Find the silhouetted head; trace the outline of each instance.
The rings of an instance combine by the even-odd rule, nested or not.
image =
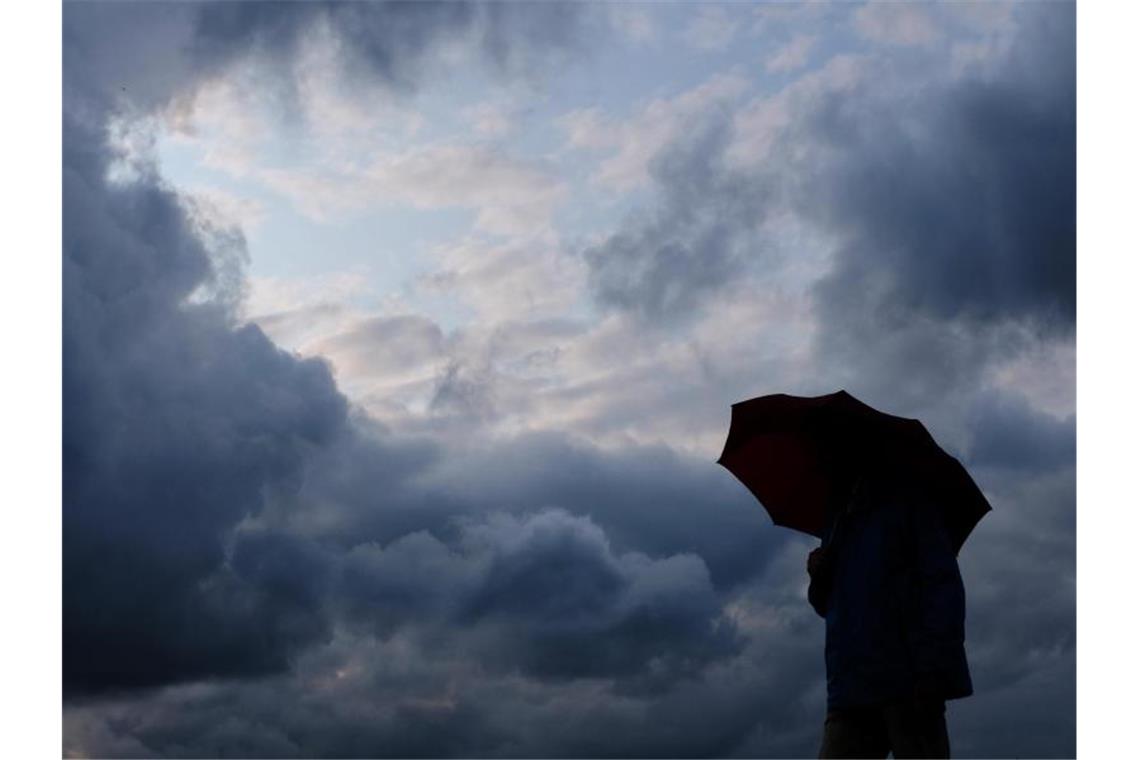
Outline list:
[[[863,458],[852,454],[849,446],[838,446],[829,449],[823,456],[825,472],[829,473],[826,504],[827,520],[831,521],[851,503],[856,487],[862,480],[865,467]]]

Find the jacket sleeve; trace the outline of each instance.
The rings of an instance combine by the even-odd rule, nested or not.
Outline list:
[[[823,561],[817,571],[810,575],[810,579],[808,591],[808,600],[815,612],[822,618],[826,618],[828,607],[833,585],[835,544],[841,537],[842,520],[834,519],[827,524],[821,539],[821,548],[824,552]]]
[[[821,617],[826,617],[828,598],[830,594],[831,580],[831,574],[829,564],[825,561],[824,566],[811,575],[808,591],[808,599],[815,612]]]
[[[912,590],[908,639],[917,692],[938,695],[970,688],[964,652],[965,593],[955,554],[941,516],[931,505],[920,503],[913,505],[910,516],[912,557],[911,575]]]

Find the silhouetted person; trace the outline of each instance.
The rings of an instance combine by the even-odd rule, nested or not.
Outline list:
[[[946,758],[950,752],[945,717],[945,700],[971,695],[972,686],[964,650],[964,590],[953,547],[938,513],[923,500],[920,489],[869,472],[863,475],[848,497],[834,503],[822,545],[808,554],[809,602],[826,621],[827,712],[819,758],[872,757]]]

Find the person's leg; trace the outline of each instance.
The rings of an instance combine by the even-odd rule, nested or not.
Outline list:
[[[894,758],[950,758],[949,740],[945,718],[945,703],[940,700],[928,701],[910,701],[889,705],[884,713],[890,749]]]
[[[872,709],[856,709],[829,712],[825,721],[819,759],[839,758],[886,758],[888,751],[888,739],[885,721],[882,710]]]

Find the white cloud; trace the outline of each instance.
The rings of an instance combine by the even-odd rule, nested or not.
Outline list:
[[[729,162],[737,167],[756,167],[765,160],[776,141],[793,125],[796,118],[810,102],[831,93],[850,89],[867,74],[868,58],[850,55],[841,55],[833,58],[820,68],[803,75],[773,95],[757,98],[738,111],[734,117],[734,138],[725,155]]]
[[[532,320],[559,317],[575,309],[584,290],[585,274],[582,262],[557,248],[552,240],[513,241],[506,243],[492,243],[476,238],[467,238],[457,242],[439,247],[428,254],[435,260],[435,270],[420,281],[420,287],[432,291],[441,292],[474,310],[474,321],[493,325],[507,321]]]
[[[805,291],[776,285],[781,276],[774,273],[764,281],[771,287],[762,290],[752,278],[743,278],[732,286],[685,333],[648,332],[644,325],[620,315],[610,315],[577,339],[563,344],[559,364],[564,380],[536,398],[535,420],[552,429],[571,430],[603,446],[631,443],[659,443],[712,461],[719,453],[727,426],[728,403],[767,392],[813,391],[825,379],[812,372],[811,337],[815,328],[810,299]]]
[[[243,195],[233,190],[213,185],[197,185],[188,187],[184,190],[192,196],[196,202],[205,206],[219,223],[233,227],[239,227],[245,231],[253,230],[263,223],[267,213],[264,204],[249,195]]]
[[[1001,389],[1017,392],[1027,398],[1033,406],[1058,418],[1063,418],[1076,413],[1076,344],[1069,338],[1049,342],[1029,343],[1027,348],[1018,353],[1009,361],[996,364],[990,370],[989,382]]]
[[[813,322],[808,287],[812,279],[791,267],[765,274],[764,289],[750,278],[741,278],[685,332],[647,331],[644,325],[617,314],[592,322],[588,314],[575,318],[584,285],[580,261],[552,248],[491,244],[471,237],[435,250],[436,272],[416,283],[418,292],[445,296],[472,310],[473,317],[450,333],[406,305],[378,311],[350,305],[367,288],[363,278],[347,276],[317,280],[257,280],[250,300],[259,315],[254,318],[277,342],[306,356],[321,355],[332,364],[341,390],[385,425],[405,433],[474,424],[488,433],[511,434],[526,430],[562,430],[606,447],[655,442],[711,460],[720,451],[729,401],[777,389],[815,391],[828,380],[811,371]],[[432,402],[444,382],[463,389],[464,398],[478,400],[478,409],[432,408]]]
[[[548,166],[508,155],[502,148],[473,142],[472,138],[502,138],[514,130],[515,101],[499,98],[477,104],[457,114],[469,127],[451,142],[417,139],[427,121],[413,97],[364,79],[345,79],[338,45],[318,28],[301,46],[296,64],[295,88],[283,94],[269,85],[272,80],[251,64],[239,66],[175,102],[162,113],[166,139],[193,149],[202,165],[260,185],[290,199],[299,211],[320,221],[385,205],[406,204],[418,208],[466,207],[478,211],[481,229],[502,234],[534,234],[548,227],[549,214],[563,192]]]
[[[341,303],[367,294],[369,286],[368,279],[363,273],[341,271],[295,278],[275,277],[251,277],[251,287],[247,305],[247,315],[249,319],[285,312],[291,309],[303,308],[332,303]]]
[[[423,118],[410,104],[400,101],[375,84],[360,83],[354,92],[348,92],[329,47],[312,41],[302,46],[293,90],[283,94],[276,79],[250,63],[239,65],[172,102],[161,114],[162,138],[174,146],[190,151],[201,166],[289,195],[288,188],[315,193],[329,208],[317,212],[317,202],[301,204],[315,215],[328,213],[342,201],[334,187],[356,168],[357,156],[394,151],[406,145],[423,123]],[[223,206],[242,215],[242,221],[257,221],[248,202],[241,208],[222,199]],[[331,188],[323,188],[318,176],[326,173]],[[214,194],[235,196],[233,189],[217,189]]]
[[[425,124],[425,119],[415,106],[414,100],[393,91],[381,82],[362,77],[346,78],[344,74],[343,50],[326,24],[318,24],[302,44],[295,67],[296,96],[308,137],[340,155],[350,155],[379,143],[391,146],[400,144],[416,134]]]
[[[586,329],[574,319],[585,284],[581,261],[557,249],[551,241],[492,243],[472,236],[429,251],[435,270],[414,283],[406,298],[393,298],[377,307],[372,297],[374,284],[360,272],[305,278],[256,278],[244,312],[281,346],[305,356],[320,356],[329,361],[342,391],[376,418],[394,429],[416,431],[444,424],[479,424],[500,432],[544,427],[536,412],[539,396],[563,382],[559,368],[563,347]],[[433,409],[432,402],[445,381],[481,399],[484,407],[476,419],[456,420],[454,405]],[[440,297],[471,312],[463,327],[447,332],[424,312],[424,303]],[[462,419],[471,410],[458,410]]]
[[[178,97],[160,114],[165,131],[162,136],[178,144],[190,146],[197,150],[204,166],[222,171],[233,176],[245,176],[257,167],[262,153],[276,140],[281,106],[263,74],[251,65],[240,65],[222,76],[205,82],[196,89]]]
[[[350,397],[367,404],[368,399],[382,398],[389,408],[379,417],[390,416],[392,408],[405,410],[426,404],[434,378],[446,367],[447,355],[444,333],[436,323],[424,316],[403,314],[394,316],[374,315],[360,315],[337,332],[312,342],[312,354],[327,358],[335,369],[339,385]]]
[[[258,176],[267,186],[289,198],[302,213],[320,220],[386,205],[404,204],[423,209],[460,207],[478,210],[480,228],[500,234],[540,234],[549,228],[549,219],[556,203],[564,197],[565,189],[552,170],[536,162],[523,161],[488,146],[461,144],[437,144],[377,155],[366,166],[336,165],[260,169]]]
[[[810,54],[817,41],[816,37],[802,34],[795,37],[769,57],[766,63],[766,70],[770,72],[788,72],[801,68],[806,64]]]
[[[571,147],[593,149],[612,147],[615,143],[614,137],[610,132],[610,124],[603,111],[596,107],[588,107],[569,112],[559,119],[558,123],[566,133],[568,142]]]
[[[305,355],[318,353],[313,346],[326,337],[347,328],[359,315],[351,304],[370,293],[369,279],[361,272],[331,272],[324,274],[293,278],[279,277],[252,277],[242,312],[243,319],[258,324],[276,343],[289,350]]]
[[[492,103],[482,103],[464,110],[462,114],[463,118],[479,135],[492,138],[502,137],[511,132],[513,126],[511,116],[507,110],[500,106]]]
[[[715,75],[702,84],[671,98],[657,98],[645,104],[636,114],[625,120],[615,119],[594,108],[573,111],[563,117],[559,122],[566,132],[569,146],[580,148],[609,151],[613,154],[603,161],[593,175],[593,180],[614,190],[627,191],[646,185],[649,180],[648,166],[653,157],[664,147],[707,117],[709,113],[732,103],[750,87],[750,81],[737,71]]]
[[[768,31],[770,27],[778,26],[783,27],[817,21],[832,5],[828,2],[817,0],[803,0],[795,3],[767,2],[760,3],[753,7],[750,33],[754,35],[762,34]]]
[[[383,423],[422,416],[429,402],[437,379],[451,359],[443,330],[428,317],[411,313],[406,304],[396,302],[377,308],[363,308],[351,305],[350,298],[368,289],[347,276],[315,278],[311,284],[301,280],[255,280],[255,305],[264,310],[250,316],[277,344],[304,357],[320,357],[328,362],[337,380],[338,388],[354,403],[361,406]]]

